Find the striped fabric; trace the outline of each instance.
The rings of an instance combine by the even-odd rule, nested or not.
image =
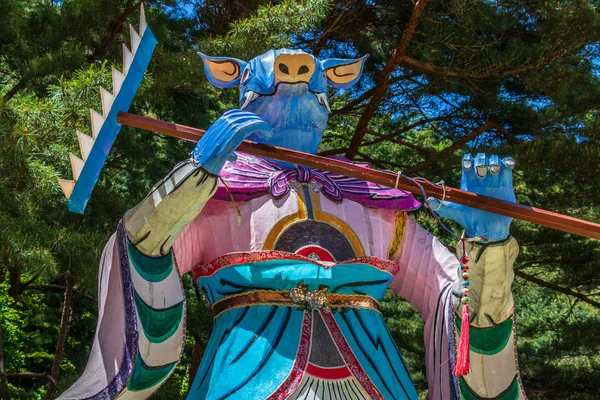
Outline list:
[[[334,380],[328,380],[312,376],[306,373],[299,387],[289,398],[291,400],[366,400],[370,398],[353,376],[344,379]]]
[[[185,300],[179,275],[171,253],[158,257],[149,257],[142,254],[128,243],[129,264],[133,283],[135,308],[137,320],[138,350],[133,371],[125,389],[117,399],[145,399],[157,389],[173,371],[180,358],[185,337]]]
[[[458,379],[451,373],[460,333],[458,329],[460,322],[455,313],[461,279],[456,276],[460,266],[457,260],[441,242],[411,219],[407,217],[405,221],[402,249],[398,259],[400,268],[389,288],[415,306],[425,321],[426,368],[430,399],[485,399],[508,400],[527,399],[520,380],[516,350],[516,334],[512,309],[513,303],[510,287],[512,280],[512,265],[518,254],[518,246],[513,238],[505,242],[488,245],[467,245],[467,252],[470,258],[471,292],[470,297],[476,299],[472,304],[471,347],[470,351],[471,369],[468,375]]]
[[[104,251],[99,272],[99,319],[93,347],[85,370],[79,380],[61,395],[58,399],[105,399],[114,398],[130,400],[147,398],[160,387],[172,373],[181,355],[185,333],[185,304],[182,286],[172,253],[159,257],[150,257],[138,252],[129,242],[121,223],[116,234],[111,238]]]

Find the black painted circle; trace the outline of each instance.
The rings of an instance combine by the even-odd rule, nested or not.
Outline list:
[[[322,247],[331,253],[337,262],[353,259],[357,257],[352,247],[350,242],[341,232],[331,225],[317,221],[309,220],[293,224],[284,230],[275,243],[274,250],[286,251],[294,253],[301,248],[309,245]]]

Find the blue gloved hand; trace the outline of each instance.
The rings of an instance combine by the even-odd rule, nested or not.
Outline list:
[[[228,159],[236,159],[233,153],[242,142],[249,136],[254,133],[258,133],[266,139],[269,139],[273,134],[272,128],[268,124],[255,114],[251,112],[236,109],[225,112],[213,125],[212,124],[197,144],[192,154],[192,158],[197,162],[207,171],[215,175],[219,173]]]
[[[469,154],[465,154],[462,161],[462,176],[460,189],[511,202],[516,202],[513,186],[512,170],[515,166],[515,159],[508,157],[501,160],[497,155],[493,155],[488,158],[485,153],[480,153],[474,158]],[[512,218],[499,215],[446,201],[442,202],[434,198],[428,199],[431,208],[442,216],[450,219],[460,224],[468,237],[476,237],[487,238],[489,242],[505,240],[509,235],[509,229]]]

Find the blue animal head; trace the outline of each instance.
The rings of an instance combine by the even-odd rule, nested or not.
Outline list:
[[[325,129],[330,110],[327,89],[328,85],[338,88],[348,88],[357,82],[360,77],[366,56],[358,59],[331,59],[321,60],[300,50],[279,49],[269,51],[247,62],[238,59],[225,57],[210,57],[199,53],[203,60],[206,75],[210,83],[219,88],[227,88],[239,85],[240,90],[239,99],[240,108],[255,113],[272,127],[274,134],[267,142],[274,145],[315,154]],[[253,135],[250,140],[267,143],[261,136]]]

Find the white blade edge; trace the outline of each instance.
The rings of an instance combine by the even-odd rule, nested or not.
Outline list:
[[[105,120],[103,116],[94,110],[90,109],[92,132],[94,139],[96,139]]]
[[[141,4],[140,19],[140,23],[139,28],[140,36],[143,36],[145,31],[147,27],[147,25],[144,8],[144,4],[142,2]]]
[[[123,46],[123,66],[124,74],[127,75],[127,73],[132,63],[133,59],[133,55],[131,52],[123,42],[122,48]]]
[[[106,118],[111,108],[115,98],[110,92],[105,89],[106,88],[101,87],[100,90],[102,106],[102,109],[104,118]]]
[[[112,73],[113,91],[113,95],[116,96],[120,90],[121,86],[125,79],[125,75],[118,70],[116,68],[112,67]]]
[[[75,181],[71,180],[59,179],[58,182],[64,194],[67,199],[71,196],[73,189],[75,185]]]
[[[84,161],[88,159],[87,158],[92,148],[94,143],[94,139],[90,136],[80,131],[77,131],[78,140],[81,152],[82,158]]]
[[[73,175],[74,180],[77,181],[79,177],[85,163],[84,161],[75,155],[71,153],[69,155],[72,167]]]
[[[141,37],[132,25],[131,24],[129,25],[130,31],[130,36],[132,53],[135,54],[141,41]]]

